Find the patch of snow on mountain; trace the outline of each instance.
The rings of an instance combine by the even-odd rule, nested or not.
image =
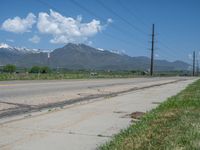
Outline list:
[[[123,50],[124,51],[114,50],[110,50],[111,53],[114,53],[120,55],[126,55],[125,51]]]
[[[97,50],[102,51],[103,51],[105,50],[101,48],[97,48]]]
[[[4,43],[0,43],[0,49],[5,49],[11,52],[16,53],[20,53],[24,54],[33,53],[48,52],[50,51],[45,50],[47,51],[43,50],[37,49],[31,49],[24,47],[13,47],[9,45]]]
[[[7,44],[3,43],[0,43],[0,48],[13,48]]]

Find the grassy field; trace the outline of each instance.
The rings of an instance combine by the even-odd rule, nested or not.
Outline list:
[[[139,70],[83,70],[69,70],[64,68],[54,69],[44,66],[33,66],[32,68],[28,68],[16,67],[16,70],[9,73],[4,67],[6,67],[11,66],[15,67],[14,65],[8,65],[6,66],[0,66],[0,81],[9,80],[50,80],[71,79],[82,79],[103,78],[127,78],[140,77],[144,77],[149,76],[149,73],[145,71]],[[186,74],[185,75],[185,71],[162,71],[158,72],[154,72],[154,76],[179,76],[190,75],[190,72],[186,72]],[[45,69],[45,74],[44,72]]]
[[[0,73],[0,81],[9,80],[51,80],[70,79],[84,79],[103,78],[125,78],[142,77],[146,77],[150,75],[146,74],[145,74],[141,71],[132,72],[134,71],[112,71],[108,72],[104,71],[93,72],[87,71],[67,71],[69,72],[64,71],[66,72],[55,73],[57,72],[45,73]],[[162,73],[164,72],[160,73],[155,73],[154,76],[176,76],[180,74],[181,73],[173,72],[165,73],[167,72]]]
[[[133,77],[142,76],[141,74],[136,74],[126,71],[128,72],[101,72],[95,73],[75,71],[74,72],[70,71],[72,72],[60,73],[48,73],[44,74],[38,73],[40,74],[34,73],[27,73],[29,74],[23,73],[17,73],[19,74],[13,73],[12,74],[6,73],[0,73],[0,81],[7,80],[46,80],[63,79],[80,79],[105,78],[129,78]]]
[[[200,80],[197,81],[189,86],[184,90],[177,95],[168,99],[168,100],[161,104],[155,109],[147,113],[136,123],[135,123],[114,137],[113,140],[104,145],[99,148],[101,150],[162,150],[200,150]]]

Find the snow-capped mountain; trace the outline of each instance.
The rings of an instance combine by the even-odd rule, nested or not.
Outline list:
[[[27,57],[31,55],[32,56],[38,55],[43,54],[43,56],[45,52],[42,51],[37,49],[30,49],[23,47],[13,47],[9,45],[4,43],[0,43],[0,66],[8,64],[15,64],[20,66],[20,64],[28,64],[28,60],[26,60]]]
[[[123,55],[121,56],[126,55],[125,51],[123,49],[122,51],[116,50],[110,50],[111,53],[116,53],[114,54]]]
[[[2,51],[6,52],[6,51],[11,53],[22,54],[37,53],[38,53],[41,51],[37,49],[30,49],[23,47],[13,47],[5,43],[0,43],[0,49],[1,53]]]
[[[0,44],[0,66],[8,64],[14,64],[21,67],[29,67],[37,65],[47,66],[47,65],[53,68],[57,68],[57,67],[70,69],[74,70],[78,69],[97,70],[148,70],[150,61],[149,57],[132,57],[125,54],[125,51],[114,51],[101,49],[97,49],[87,45],[83,44],[77,44],[69,43],[63,47],[59,48],[52,51],[44,51],[32,49],[22,48],[13,47],[6,44]],[[155,69],[164,71],[171,70],[187,70],[190,65],[186,63],[181,61],[170,62],[165,60],[155,60]]]
[[[115,54],[121,55],[124,56],[122,55],[127,55],[124,50],[119,51],[121,50],[106,50],[102,48],[97,48],[97,50],[102,51],[108,51]]]
[[[11,48],[12,48],[12,47],[4,43],[0,43],[0,48],[9,48],[7,49]]]

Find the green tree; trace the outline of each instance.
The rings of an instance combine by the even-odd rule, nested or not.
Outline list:
[[[40,73],[40,67],[38,66],[33,66],[30,70],[29,72],[32,73]]]
[[[49,67],[45,66],[40,66],[42,67],[38,66],[33,66],[30,70],[29,72],[32,73],[49,73],[51,71]]]
[[[16,70],[16,66],[11,64],[9,64],[3,67],[3,72],[12,73],[14,73]]]
[[[40,68],[40,72],[43,73],[49,73],[50,72],[50,68],[46,66],[44,66]]]

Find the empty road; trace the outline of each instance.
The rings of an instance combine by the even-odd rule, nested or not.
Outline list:
[[[4,81],[0,82],[0,118],[12,116],[18,114],[22,114],[31,112],[40,111],[44,109],[50,109],[56,107],[62,107],[71,104],[83,101],[101,97],[106,97],[115,95],[121,93],[134,90],[140,88],[175,82],[182,80],[187,80],[187,78],[176,77],[164,78],[165,77],[160,78],[143,78],[121,79],[102,79],[80,80],[62,80],[40,81]]]
[[[159,103],[164,101],[167,98],[178,93],[195,80],[194,78],[142,78],[136,79],[125,79],[103,80],[71,81],[32,81],[20,82],[18,81],[13,83],[7,82],[0,83],[0,92],[4,95],[1,101],[13,102],[17,103],[22,98],[34,96],[37,102],[37,92],[40,98],[48,94],[58,94],[59,91],[53,91],[52,85],[57,90],[61,89],[60,93],[64,93],[65,91],[76,92],[87,90],[89,91],[95,89],[118,92],[122,90],[126,90],[134,88],[128,92],[113,96],[101,97],[96,100],[83,103],[85,104],[72,105],[68,107],[64,107],[60,109],[56,109],[39,114],[32,114],[28,116],[0,122],[0,149],[5,150],[36,150],[34,149],[42,150],[44,149],[53,150],[57,149],[62,150],[76,150],[95,149],[99,145],[109,140],[116,133],[130,125],[131,121],[129,114],[136,111],[145,112],[155,108]],[[27,98],[26,104],[31,103],[35,103],[36,105],[40,105],[40,101],[38,104]],[[22,95],[24,90],[29,93],[24,93],[25,96]],[[13,100],[8,98],[10,97],[9,92],[12,96]],[[32,89],[34,94],[30,93]]]

